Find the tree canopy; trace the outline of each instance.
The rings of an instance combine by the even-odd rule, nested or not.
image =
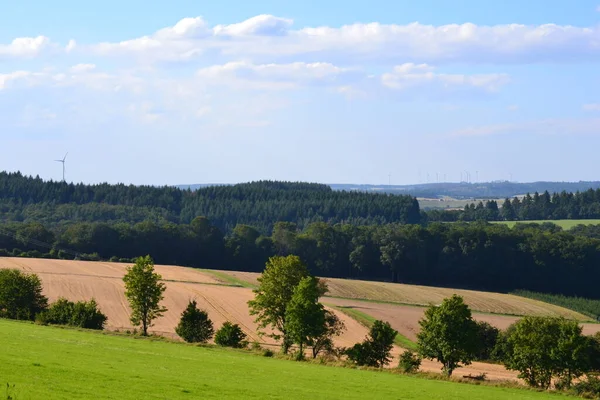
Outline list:
[[[146,256],[137,258],[134,266],[127,268],[127,272],[123,278],[125,285],[125,295],[129,302],[132,311],[130,319],[133,325],[142,325],[142,335],[147,335],[148,328],[152,326],[152,321],[161,316],[167,309],[159,304],[165,298],[163,294],[166,289],[165,284],[161,282],[161,275],[154,272],[154,262],[150,256]]]

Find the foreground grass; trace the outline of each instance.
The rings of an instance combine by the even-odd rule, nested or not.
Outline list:
[[[377,372],[324,366],[261,357],[246,352],[210,347],[198,347],[181,344],[110,335],[0,320],[0,385],[8,383],[16,385],[11,394],[17,399],[224,399],[228,398],[243,399],[448,399],[536,399],[557,398],[555,395],[512,388],[471,385]]]
[[[547,223],[552,223],[559,226],[563,228],[563,230],[568,230],[578,225],[596,225],[600,224],[600,219],[585,219],[583,220],[543,220],[521,221],[491,221],[491,223],[504,224],[512,228],[517,224],[529,224],[534,223],[538,224]]]
[[[589,299],[585,298],[551,294],[534,292],[523,290],[518,290],[510,293],[519,296],[529,298],[556,305],[573,310],[590,317],[595,321],[600,321],[600,300]]]

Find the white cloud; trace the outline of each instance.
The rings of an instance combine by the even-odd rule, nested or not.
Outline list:
[[[276,16],[262,14],[251,18],[239,23],[228,25],[217,25],[213,30],[215,35],[241,36],[250,35],[281,36],[287,34],[289,29],[293,25],[293,20],[284,18],[274,17]]]
[[[65,46],[65,50],[68,54],[68,52],[72,52],[77,46],[77,44],[75,40],[71,39],[68,43],[66,47]]]
[[[319,85],[337,85],[348,82],[351,78],[353,71],[335,66],[328,63],[305,63],[299,62],[287,64],[263,64],[259,65],[243,62],[232,62],[221,65],[217,65],[201,69],[197,72],[197,76],[211,84],[221,84],[259,89],[292,89],[300,86]]]
[[[499,63],[559,62],[600,59],[600,26],[590,27],[580,27],[553,24],[533,25],[509,24],[505,25],[483,26],[470,23],[435,26],[416,23],[403,25],[372,23],[358,23],[335,28],[326,26],[305,28],[294,30],[292,20],[269,15],[260,15],[238,23],[209,27],[201,17],[183,19],[173,26],[162,29],[153,34],[115,43],[101,43],[90,47],[92,51],[105,55],[111,54],[144,56],[147,60],[166,61],[188,60],[201,55],[209,54],[240,58],[247,57],[256,62],[271,62],[282,59],[289,61],[368,62],[396,64],[410,62],[445,63],[450,62]]]
[[[88,72],[93,70],[97,67],[96,66],[95,64],[77,64],[70,68],[70,71],[76,73],[84,72]]]
[[[419,64],[407,63],[395,67],[393,73],[386,73],[382,75],[381,80],[383,85],[396,90],[407,90],[415,87],[430,86],[435,86],[441,89],[448,90],[467,87],[479,89],[486,91],[496,91],[502,86],[508,83],[509,79],[507,75],[503,74],[482,74],[474,75],[454,74],[436,73],[434,68],[426,64]]]
[[[549,135],[599,134],[600,130],[600,118],[579,119],[569,118],[555,119],[549,119],[490,125],[471,127],[452,132],[450,136],[461,137],[466,137],[487,136],[505,134],[526,134]]]
[[[508,111],[517,111],[519,108],[519,106],[517,105],[509,105],[507,108]]]
[[[35,57],[37,55],[46,48],[50,46],[50,39],[44,36],[39,36],[35,37],[27,37],[17,38],[7,45],[0,44],[0,58],[6,57],[25,58]]]
[[[600,103],[593,103],[589,104],[584,104],[582,108],[586,111],[600,111]]]
[[[5,89],[7,88],[9,84],[13,81],[15,81],[29,77],[31,73],[27,71],[16,71],[11,73],[5,74],[0,74],[0,90]]]

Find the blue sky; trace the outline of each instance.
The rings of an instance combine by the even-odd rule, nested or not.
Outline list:
[[[295,180],[331,183],[387,183],[389,173],[393,184],[435,181],[435,176],[456,182],[465,169],[481,180],[512,179],[520,181],[549,180],[600,180],[595,163],[600,136],[600,1],[581,0],[427,1],[200,1],[144,2],[136,0],[99,2],[63,1],[24,1],[4,3],[0,21],[0,168],[60,180],[61,165],[53,161],[67,153],[67,181],[151,184],[230,183],[262,179]]]

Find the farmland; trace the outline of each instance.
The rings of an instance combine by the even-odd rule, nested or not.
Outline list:
[[[40,398],[49,399],[85,399],[106,398],[122,399],[157,398],[182,399],[186,398],[287,399],[321,399],[334,398],[357,399],[371,398],[375,392],[378,399],[412,398],[417,399],[433,398],[456,399],[472,398],[483,399],[502,399],[506,398],[537,399],[556,398],[552,394],[497,387],[468,385],[436,380],[428,380],[389,373],[330,367],[266,358],[240,351],[147,340],[134,340],[128,337],[110,335],[0,320],[0,342],[4,344],[0,357],[0,375],[3,381],[15,386],[11,393],[18,399]]]
[[[539,301],[518,296],[506,294],[424,286],[367,281],[325,278],[329,288],[328,297],[386,303],[397,305],[424,306],[431,304],[438,304],[445,298],[455,294],[461,295],[472,310],[484,313],[502,314],[515,316],[528,315],[551,316],[561,316],[582,321],[591,320],[587,316],[564,308]],[[223,273],[231,276],[236,279],[256,286],[259,274],[246,272],[237,272],[223,271]]]
[[[571,220],[539,220],[517,221],[491,221],[491,223],[498,224],[503,224],[508,226],[512,228],[517,224],[534,224],[551,223],[555,224],[565,230],[568,230],[578,225],[596,225],[600,224],[600,219],[581,219],[577,220],[573,219]]]
[[[418,321],[423,317],[424,305],[438,302],[454,293],[461,294],[474,310],[474,319],[490,322],[500,328],[506,328],[520,317],[500,314],[533,315],[561,315],[582,321],[589,320],[586,316],[557,306],[530,299],[510,295],[376,282],[354,281],[338,279],[327,279],[330,290],[329,297],[323,298],[323,302],[343,321],[347,329],[343,335],[336,339],[336,345],[347,347],[362,340],[367,333],[367,326],[341,310],[354,310],[356,315],[362,314],[370,318],[387,320],[407,340],[414,341],[419,328]],[[226,271],[209,271],[178,267],[157,265],[156,270],[162,275],[167,287],[163,304],[170,310],[163,317],[159,318],[151,329],[153,333],[176,339],[174,329],[189,299],[196,299],[200,308],[205,309],[217,328],[225,321],[239,324],[247,335],[249,340],[259,342],[264,346],[275,348],[277,344],[269,338],[259,336],[253,318],[249,315],[247,301],[254,297],[251,288],[255,284],[258,274]],[[133,329],[129,321],[129,307],[123,294],[124,289],[122,280],[127,264],[114,263],[14,258],[0,258],[0,268],[16,268],[38,274],[42,280],[44,292],[52,301],[61,296],[74,300],[86,300],[94,297],[108,318],[107,329],[123,331]],[[485,372],[491,380],[516,380],[516,373],[505,370],[502,366],[480,363],[476,363],[460,370],[466,374],[477,374]],[[423,361],[422,370],[439,372],[440,366],[437,362]],[[590,334],[600,330],[600,324],[583,323],[584,333]],[[402,350],[397,345],[392,352],[396,358]]]

